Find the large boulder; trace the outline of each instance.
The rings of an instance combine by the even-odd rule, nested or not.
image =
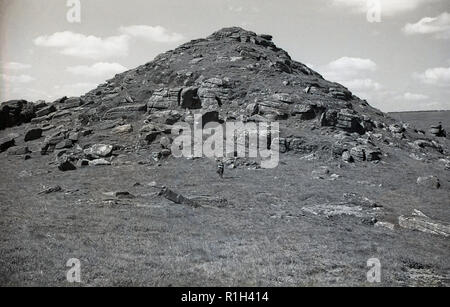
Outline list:
[[[429,132],[431,134],[437,137],[446,137],[446,131],[442,128],[442,124],[439,123],[438,125],[434,125],[430,127]]]
[[[31,119],[35,117],[35,109],[34,104],[25,100],[13,100],[2,103],[0,106],[0,130],[5,128],[14,126],[31,121]]]
[[[41,146],[41,155],[45,155],[48,153],[53,152],[57,144],[58,144],[64,140],[65,140],[67,132],[65,131],[58,131],[46,137],[44,141]]]
[[[129,133],[133,131],[133,126],[131,124],[128,124],[124,125],[118,126],[112,129],[112,133],[117,134],[125,134]]]
[[[87,162],[89,163],[89,166],[104,166],[111,165],[111,162],[105,159],[101,158],[99,159],[95,159],[91,161]]]
[[[435,176],[431,176],[433,175],[429,176],[420,177],[417,179],[417,183],[418,185],[433,189],[439,189],[440,187],[440,183],[439,179]]]
[[[94,158],[98,158],[107,157],[111,155],[113,151],[113,146],[111,145],[100,144],[97,144],[93,145],[89,148],[84,150],[84,154],[89,157]]]
[[[60,162],[59,161],[58,169],[63,172],[76,170],[76,167],[68,158],[64,157],[66,158],[62,158]]]
[[[8,150],[8,148],[15,146],[15,139],[11,137],[7,137],[5,138],[1,138],[0,141],[0,152],[4,152],[4,151]]]
[[[7,150],[7,154],[10,155],[16,156],[17,155],[23,155],[27,154],[31,152],[28,147],[24,146],[16,146],[12,147]]]
[[[44,131],[40,128],[31,128],[33,129],[29,129],[26,133],[24,139],[25,142],[32,141],[38,139],[42,137],[42,132]]]
[[[363,123],[364,121],[356,112],[350,109],[343,109],[339,110],[324,110],[320,118],[320,126],[333,126],[335,127],[351,133],[355,132],[359,134],[364,134],[366,130]]]
[[[436,235],[440,235],[446,237],[450,236],[450,226],[438,222],[432,219],[424,214],[418,210],[414,210],[411,216],[400,216],[398,220],[400,227],[411,230],[419,231]]]
[[[360,134],[364,134],[365,130],[362,124],[362,119],[350,109],[343,109],[337,114],[337,118],[336,127],[349,132],[356,132]]]

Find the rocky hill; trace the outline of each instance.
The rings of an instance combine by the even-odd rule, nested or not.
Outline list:
[[[317,151],[321,146],[331,147],[335,156],[354,149],[354,156],[345,155],[346,159],[378,160],[381,154],[380,147],[406,139],[413,143],[411,147],[417,149],[427,147],[443,152],[438,143],[429,141],[415,142],[423,137],[415,131],[396,122],[354,95],[342,85],[325,80],[321,75],[302,64],[291,59],[289,54],[275,45],[270,35],[260,35],[238,28],[225,28],[214,33],[205,39],[194,40],[158,56],[151,62],[116,76],[80,98],[62,98],[50,104],[43,102],[34,104],[23,101],[12,101],[2,104],[0,115],[2,128],[28,122],[47,130],[54,130],[48,127],[64,125],[64,144],[49,144],[65,148],[70,147],[69,133],[75,134],[90,126],[94,130],[124,126],[113,131],[132,133],[126,139],[135,141],[134,137],[139,128],[142,133],[137,136],[140,140],[155,142],[154,130],[163,132],[171,130],[156,124],[170,124],[191,119],[193,113],[208,113],[213,119],[253,121],[281,121],[283,126],[281,144],[283,150]],[[321,134],[317,140],[314,133],[301,141],[297,137],[302,130],[316,128],[329,134],[330,128],[334,133],[343,132],[328,142]],[[57,138],[49,143],[59,143],[61,139]],[[72,131],[65,131],[69,122]]]
[[[263,277],[266,285],[295,285],[303,282],[289,274],[291,267],[309,278],[305,284],[334,284],[336,268],[355,273],[343,280],[345,284],[361,284],[358,268],[373,254],[359,251],[366,248],[395,263],[387,274],[388,284],[421,284],[416,276],[429,274],[427,284],[446,284],[444,273],[448,268],[448,242],[444,239],[450,234],[448,209],[450,168],[449,143],[445,130],[437,123],[427,131],[418,130],[408,123],[398,122],[354,95],[342,85],[325,80],[320,74],[291,58],[289,54],[274,44],[271,36],[234,27],[220,30],[205,39],[194,40],[156,57],[153,61],[118,75],[81,97],[64,97],[53,102],[16,100],[3,103],[0,108],[0,167],[3,171],[0,193],[2,207],[2,260],[12,264],[0,268],[0,284],[53,284],[59,269],[46,266],[53,273],[42,279],[28,275],[24,269],[45,244],[53,245],[45,257],[55,260],[56,254],[84,251],[98,267],[106,266],[108,272],[92,271],[86,275],[87,284],[111,285],[110,268],[130,268],[127,260],[118,263],[103,259],[104,253],[115,259],[123,254],[114,254],[110,241],[92,245],[92,238],[100,240],[102,234],[115,242],[122,253],[133,253],[132,262],[143,257],[139,242],[144,241],[153,250],[144,252],[145,257],[164,256],[168,257],[150,268],[149,279],[138,268],[132,269],[135,283],[154,284],[154,278],[160,278],[162,285],[200,284],[204,278],[215,285],[253,285]],[[193,124],[194,114],[202,114],[204,121],[280,122],[280,137],[271,141],[279,142],[282,155],[279,168],[272,170],[260,170],[258,159],[240,158],[232,155],[225,158],[225,180],[220,181],[215,172],[215,162],[207,159],[175,159],[171,152],[171,127],[178,122]],[[302,257],[306,267],[296,262],[283,266],[294,255],[279,254],[295,244],[309,249]],[[274,265],[274,272],[257,273],[259,264],[251,263],[240,276],[236,261],[249,261],[260,258],[264,267]],[[186,265],[202,265],[203,274],[179,278],[180,270]],[[183,241],[196,246],[188,259],[181,261],[176,255],[188,249]],[[215,278],[217,259],[224,259],[225,276]],[[148,222],[157,224],[158,239],[149,238]],[[263,243],[259,253],[253,242],[271,242],[275,237],[284,239],[274,245]],[[207,249],[195,239],[199,232],[208,243]],[[167,239],[178,242],[174,250],[166,250]],[[169,270],[173,277],[161,277],[158,267]],[[58,248],[51,239],[56,233],[62,245]],[[398,236],[407,236],[412,240],[398,243]],[[78,242],[79,249],[69,242],[70,238]],[[135,227],[123,226],[124,221],[130,221]],[[319,236],[316,241],[311,238],[312,232]],[[228,254],[220,256],[220,250],[228,250]],[[250,248],[239,249],[241,243]]]

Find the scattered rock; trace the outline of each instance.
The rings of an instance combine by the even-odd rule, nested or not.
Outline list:
[[[104,166],[111,165],[111,162],[107,160],[103,159],[95,159],[93,160],[88,162],[90,166]]]
[[[118,199],[132,199],[137,198],[134,195],[127,191],[117,191],[115,192],[111,192],[103,193],[108,196],[117,198]]]
[[[312,175],[314,179],[324,179],[329,175],[330,171],[328,167],[324,166],[317,168],[316,170],[312,171]]]
[[[12,147],[8,149],[7,154],[10,155],[24,155],[30,153],[32,153],[31,152],[28,147],[24,146],[18,146],[16,147]]]
[[[45,138],[45,139],[41,146],[41,153],[42,155],[46,155],[47,153],[55,151],[54,150],[56,145],[61,142],[65,139],[65,132],[63,131],[59,131]]]
[[[56,185],[56,186],[48,188],[38,193],[38,195],[47,194],[49,194],[62,191],[62,188],[58,185]]]
[[[88,166],[90,161],[86,159],[81,159],[77,161],[77,166],[80,167]]]
[[[85,155],[89,157],[94,158],[107,157],[111,155],[113,150],[113,146],[111,145],[99,144],[95,144],[89,148],[84,150]]]
[[[160,192],[159,195],[164,197],[169,200],[177,204],[181,204],[190,206],[194,207],[198,207],[198,204],[197,204],[193,201],[187,198],[182,195],[175,192],[165,187],[163,187]]]
[[[344,151],[342,154],[342,160],[347,163],[352,163],[354,160],[349,151]]]
[[[413,214],[409,217],[401,216],[399,218],[399,225],[406,229],[415,230],[423,232],[442,236],[447,237],[450,235],[450,226],[441,224],[433,220],[418,210],[414,210]]]
[[[366,160],[370,162],[371,161],[377,161],[381,160],[382,152],[378,149],[374,149],[366,148],[365,152]]]
[[[29,130],[28,130],[25,135],[24,140],[25,142],[32,141],[38,139],[42,137],[42,132],[44,131],[40,128],[34,128]]]
[[[8,137],[0,139],[0,152],[4,152],[5,151],[9,148],[13,146],[15,146],[15,139],[10,137]]]
[[[63,140],[57,144],[55,145],[55,149],[58,150],[66,148],[71,148],[73,146],[73,142],[69,139],[64,139],[66,140]]]
[[[358,217],[366,217],[361,206],[351,204],[343,203],[337,204],[320,204],[304,206],[302,209],[304,211],[310,213],[314,215],[319,215],[328,217],[346,215]]]
[[[374,226],[377,227],[387,228],[393,231],[395,230],[395,225],[391,223],[387,222],[379,221],[377,221]]]
[[[417,184],[424,187],[438,189],[440,188],[440,183],[439,179],[435,176],[434,176],[430,175],[432,176],[420,177],[417,180]]]
[[[133,128],[131,124],[128,124],[120,126],[114,128],[112,131],[115,134],[124,134],[129,133],[133,131]]]
[[[77,132],[71,132],[69,135],[68,139],[73,142],[78,142],[79,138],[79,133]]]
[[[58,168],[59,170],[64,172],[67,171],[71,171],[76,170],[76,166],[70,161],[66,158],[67,159],[64,159],[59,163]]]
[[[353,158],[355,161],[359,161],[359,162],[367,160],[366,159],[365,147],[361,146],[355,146],[357,147],[353,147],[350,151],[350,154]]]
[[[389,130],[393,133],[401,133],[405,131],[404,127],[402,125],[398,124],[393,124],[389,126]]]
[[[156,111],[150,114],[146,121],[148,121],[152,123],[158,123],[163,124],[172,125],[180,121],[182,117],[181,113],[175,110],[165,110],[163,111]]]
[[[429,130],[430,134],[431,134],[437,137],[446,137],[446,131],[442,128],[442,124],[440,123],[437,125],[435,125],[431,126]]]

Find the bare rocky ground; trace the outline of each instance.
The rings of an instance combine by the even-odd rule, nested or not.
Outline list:
[[[152,62],[115,77],[84,96],[59,100],[52,103],[6,102],[0,109],[0,279],[2,286],[69,286],[66,280],[66,260],[80,258],[83,286],[443,286],[449,286],[450,185],[449,166],[449,139],[433,119],[428,124],[391,117],[373,108],[340,85],[329,82],[302,64],[291,60],[287,53],[275,46],[268,35],[257,35],[239,28],[221,29],[206,39],[193,41],[158,57]],[[280,122],[280,143],[282,151],[279,166],[273,170],[260,168],[258,159],[225,158],[225,175],[221,180],[216,173],[216,161],[205,158],[191,159],[173,157],[169,149],[171,140],[167,131],[176,120],[192,124],[193,113],[201,113],[205,120],[218,119],[225,122],[234,120]],[[378,258],[382,265],[382,284],[369,284],[366,278],[369,258]],[[184,197],[178,201],[161,192],[162,185]]]

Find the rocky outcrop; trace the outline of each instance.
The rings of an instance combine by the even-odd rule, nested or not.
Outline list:
[[[34,104],[25,100],[13,100],[2,103],[0,106],[0,129],[6,129],[4,128],[15,126],[24,123],[30,122],[35,115],[35,109]]]
[[[170,89],[166,88],[164,89],[160,89],[154,92],[150,98],[147,104],[147,109],[149,113],[151,113],[156,110],[172,109],[176,109],[180,106],[181,94],[182,88],[178,88]]]

